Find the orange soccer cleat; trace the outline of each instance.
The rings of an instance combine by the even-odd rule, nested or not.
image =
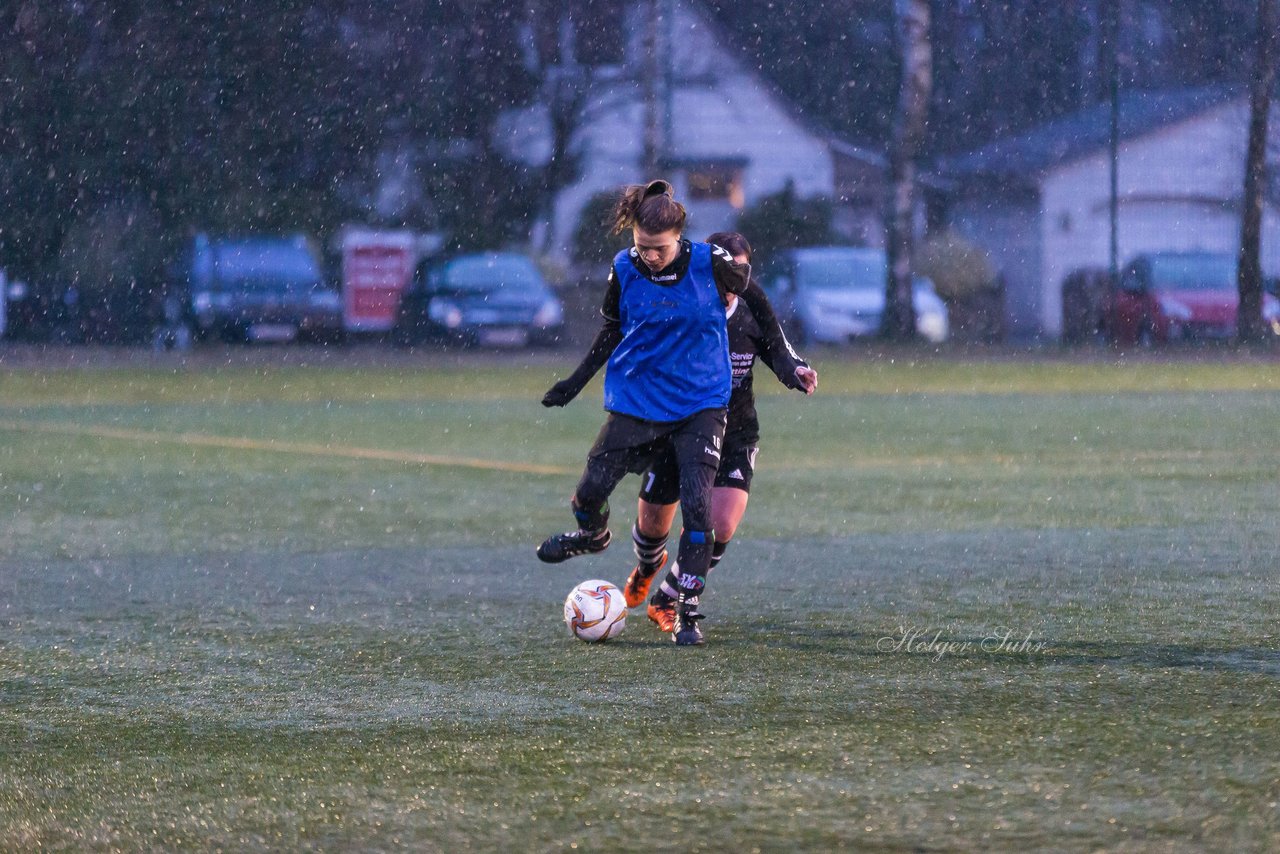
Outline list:
[[[658,627],[660,631],[666,634],[670,634],[675,630],[676,613],[674,600],[663,604],[655,604],[651,602],[647,608],[647,615]]]
[[[623,589],[624,599],[629,608],[637,607],[644,602],[648,595],[652,581],[665,564],[669,555],[664,551],[657,566],[651,573],[643,574],[641,566],[635,567],[630,574]]]

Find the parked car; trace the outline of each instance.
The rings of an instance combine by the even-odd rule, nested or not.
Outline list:
[[[1237,256],[1233,253],[1189,252],[1153,252],[1138,255],[1126,265],[1117,286],[1107,302],[1104,323],[1109,339],[1119,345],[1148,345],[1178,340],[1229,339],[1235,335],[1238,304]],[[1263,292],[1263,320],[1274,330],[1280,330],[1280,302],[1273,293]]]
[[[857,337],[873,335],[878,332],[884,310],[887,269],[886,253],[881,250],[852,247],[807,247],[779,252],[762,275],[763,282],[787,331],[802,342],[843,343]],[[913,285],[913,299],[919,334],[930,342],[939,343],[949,337],[948,309],[927,278],[915,277]]]
[[[251,341],[290,341],[300,337],[329,341],[340,340],[343,334],[342,303],[338,289],[324,279],[318,258],[305,236],[213,238],[203,234],[195,237],[172,266],[163,306],[163,319],[156,333],[158,345],[184,346],[193,338],[216,336],[229,340]]]
[[[396,344],[407,345],[428,342],[509,346],[558,343],[563,327],[563,306],[529,256],[507,252],[481,252],[429,259],[420,264],[403,294],[392,337]]]
[[[40,278],[29,282],[14,282],[7,291],[8,337],[18,340],[41,343],[131,345],[150,343],[163,315],[163,308],[155,282],[148,284],[136,279],[122,279],[109,284],[73,283],[50,278]]]

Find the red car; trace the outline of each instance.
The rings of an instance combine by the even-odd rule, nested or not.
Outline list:
[[[1160,252],[1138,255],[1128,264],[1106,307],[1104,324],[1111,342],[1122,345],[1148,345],[1178,340],[1230,339],[1235,335],[1238,302],[1237,259],[1233,254],[1202,252]],[[1263,320],[1275,333],[1280,334],[1280,303],[1272,293],[1263,293]]]

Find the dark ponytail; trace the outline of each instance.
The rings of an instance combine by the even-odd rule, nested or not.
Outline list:
[[[613,233],[618,234],[629,228],[637,227],[647,232],[656,234],[673,230],[683,233],[686,217],[685,207],[674,199],[672,186],[669,182],[659,179],[644,185],[630,185],[625,188],[613,210]]]

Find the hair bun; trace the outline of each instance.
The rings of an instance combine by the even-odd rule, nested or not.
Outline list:
[[[662,179],[658,179],[649,182],[646,186],[643,194],[643,198],[648,198],[652,196],[661,195],[674,196],[674,191],[672,185],[667,181]]]

